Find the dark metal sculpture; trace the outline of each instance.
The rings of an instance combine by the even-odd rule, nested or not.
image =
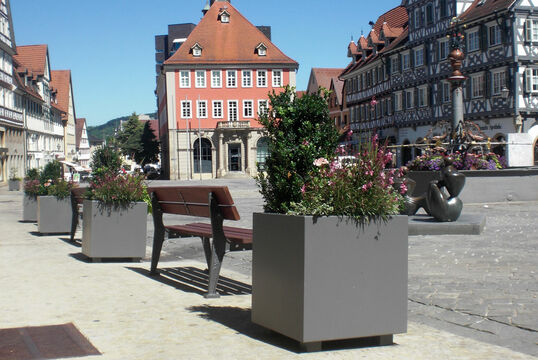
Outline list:
[[[441,180],[434,180],[430,182],[427,192],[420,196],[414,197],[406,195],[404,199],[405,203],[404,209],[402,213],[410,216],[415,215],[420,208],[424,208],[426,212],[440,222],[449,222],[456,221],[461,214],[463,207],[463,203],[458,197],[464,186],[465,182],[465,176],[457,171],[452,165],[452,158],[447,158],[447,164],[441,171]],[[406,180],[408,191],[408,195],[412,193],[416,184],[414,180],[407,178]]]

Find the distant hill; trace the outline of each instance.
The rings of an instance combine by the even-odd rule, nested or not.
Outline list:
[[[127,115],[122,117],[116,118],[109,121],[104,124],[96,126],[88,126],[87,130],[90,137],[99,139],[104,140],[108,137],[114,135],[115,131],[119,126],[121,122],[126,120],[132,115]],[[157,113],[145,114],[155,119],[157,117]]]

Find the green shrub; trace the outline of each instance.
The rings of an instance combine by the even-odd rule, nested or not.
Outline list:
[[[47,181],[52,180],[56,180],[62,177],[62,166],[60,162],[56,160],[53,161],[48,163],[47,163],[42,171],[40,175],[40,180],[42,184],[45,184]]]
[[[111,173],[117,174],[120,170],[122,166],[122,161],[120,153],[114,149],[110,147],[103,147],[95,151],[92,156],[91,165],[92,173],[94,177],[104,176],[104,174]]]
[[[268,114],[259,116],[259,121],[265,128],[269,137],[269,153],[263,171],[260,170],[256,179],[265,201],[264,208],[266,212],[287,213],[290,209],[290,204],[300,202],[302,198],[301,188],[308,181],[314,166],[314,160],[320,158],[330,158],[334,156],[337,145],[339,135],[329,115],[328,106],[329,92],[321,91],[315,94],[306,94],[300,98],[297,97],[294,89],[287,87],[279,94],[273,93],[269,95],[270,104]]]

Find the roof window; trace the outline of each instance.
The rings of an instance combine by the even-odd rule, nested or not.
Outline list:
[[[230,15],[228,11],[224,8],[219,13],[218,18],[221,22],[222,23],[229,23],[230,21]]]
[[[266,56],[267,52],[267,48],[264,43],[260,43],[256,48],[256,51],[259,56]]]
[[[198,57],[200,57],[202,54],[202,50],[203,48],[197,43],[195,43],[191,48],[191,49],[193,56]]]

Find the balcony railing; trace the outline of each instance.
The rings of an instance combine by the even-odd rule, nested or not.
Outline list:
[[[250,121],[222,121],[217,123],[217,128],[220,129],[246,129],[250,128]]]
[[[2,106],[0,106],[0,118],[2,118],[13,121],[18,122],[22,124],[23,122],[23,116],[22,112],[19,112],[14,110],[8,109]]]

